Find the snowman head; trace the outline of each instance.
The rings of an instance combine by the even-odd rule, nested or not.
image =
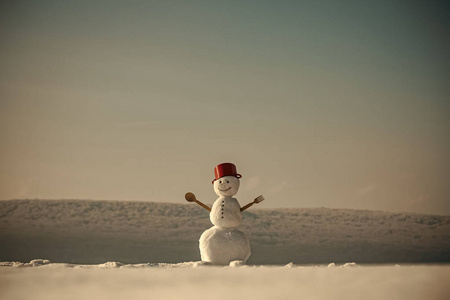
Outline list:
[[[214,190],[217,195],[220,196],[226,197],[230,197],[237,194],[240,184],[240,179],[234,176],[225,176],[218,179],[213,182],[214,186]]]
[[[215,179],[213,181],[214,189],[215,193],[219,196],[230,197],[236,194],[238,191],[240,183],[239,178],[241,178],[241,175],[237,173],[236,166],[231,163],[223,163],[216,166],[214,170],[215,175]]]

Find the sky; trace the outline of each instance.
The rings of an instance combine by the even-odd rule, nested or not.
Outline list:
[[[153,201],[185,203],[184,194],[189,191],[209,205],[217,198],[213,190],[214,166],[224,162],[233,162],[242,176],[240,189],[236,197],[243,206],[262,193],[266,199],[258,208],[321,207],[450,214],[449,190],[450,176],[450,9],[443,1],[107,1],[2,1],[0,3],[0,199],[77,199]]]

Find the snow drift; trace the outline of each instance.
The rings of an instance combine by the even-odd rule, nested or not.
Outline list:
[[[200,207],[184,204],[120,201],[56,200],[9,200],[0,202],[0,261],[29,261],[35,258],[45,258],[55,263],[99,264],[109,261],[119,261],[123,263],[176,263],[200,260],[198,241],[203,231],[211,227],[208,212]],[[297,264],[342,263],[353,261],[359,263],[403,263],[450,262],[450,216],[445,216],[322,208],[256,209],[243,212],[243,220],[239,229],[245,232],[251,244],[252,252],[247,264],[285,264],[292,262]]]

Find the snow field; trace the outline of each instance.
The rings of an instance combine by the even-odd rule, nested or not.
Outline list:
[[[216,299],[220,300],[253,299],[382,299],[446,299],[450,293],[448,282],[450,275],[450,266],[415,265],[409,266],[361,266],[349,264],[343,267],[338,265],[301,267],[290,264],[284,267],[262,266],[246,266],[237,268],[225,267],[209,267],[193,268],[192,264],[164,265],[157,267],[146,267],[146,265],[130,265],[117,268],[120,264],[108,263],[100,265],[93,265],[84,267],[80,265],[50,264],[32,268],[20,268],[4,267],[0,268],[0,298],[6,300],[39,299],[106,299],[110,300],[121,299]]]
[[[147,262],[178,262],[200,260],[198,240],[203,232],[211,226],[208,212],[197,205],[123,201],[55,200],[11,200],[0,202],[0,261],[29,261],[37,257],[44,257],[53,262],[68,262],[82,264],[96,264],[108,261],[118,261],[126,263]],[[331,262],[342,263],[353,261],[360,263],[450,263],[450,216],[443,216],[403,213],[319,208],[263,209],[252,208],[243,213],[242,225],[238,228],[249,238],[252,253],[247,263],[259,265],[275,264],[282,265],[292,262],[299,264],[327,264]]]

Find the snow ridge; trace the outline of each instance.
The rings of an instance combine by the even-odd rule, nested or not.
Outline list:
[[[37,257],[44,257],[55,263],[96,264],[113,261],[125,264],[147,263],[179,263],[199,260],[198,240],[202,232],[211,226],[207,211],[193,205],[183,204],[125,201],[53,200],[9,200],[0,202],[0,239],[3,245],[0,249],[0,261],[29,261]],[[252,251],[248,264],[272,264],[285,265],[291,262],[298,264],[321,264],[354,262],[359,263],[409,263],[450,262],[450,216],[322,208],[292,208],[288,209],[254,209],[244,212],[241,228],[250,240]]]

